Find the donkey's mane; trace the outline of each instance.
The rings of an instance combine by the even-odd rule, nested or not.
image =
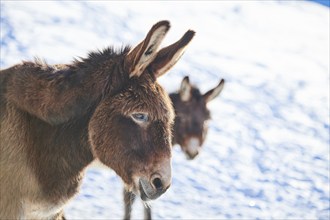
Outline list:
[[[93,65],[98,65],[98,64],[106,61],[115,59],[119,57],[121,57],[129,52],[131,48],[131,46],[124,46],[116,50],[114,47],[108,47],[101,50],[98,50],[90,52],[86,58],[79,57],[74,59],[74,64],[80,67],[84,67],[90,65],[95,66]]]
[[[111,62],[120,64],[124,59],[125,55],[131,50],[131,46],[127,45],[117,49],[113,47],[109,47],[99,50],[89,52],[86,58],[80,57],[74,58],[72,63],[66,64],[49,64],[43,59],[39,57],[34,57],[34,62],[28,61],[23,61],[23,65],[37,68],[43,70],[38,73],[40,78],[46,78],[49,80],[54,80],[61,78],[61,80],[56,81],[63,84],[65,79],[67,86],[68,84],[73,85],[78,83],[88,74],[94,74],[99,75],[93,70],[102,66],[110,60]],[[112,94],[117,93],[120,89],[127,76],[124,74],[122,74],[122,70],[118,71],[110,71],[102,68],[101,73],[103,70],[105,74],[101,74],[103,78],[102,81],[104,82],[102,90],[101,98],[105,97],[112,89]],[[114,66],[110,68],[115,68]],[[121,86],[114,86],[119,85]]]
[[[86,58],[80,56],[73,59],[73,63],[69,64],[70,65],[74,64],[72,65],[79,67],[85,67],[89,65],[95,66],[105,61],[114,59],[117,57],[121,57],[129,52],[131,48],[132,47],[128,45],[122,47],[118,49],[116,49],[113,47],[108,47],[101,50],[98,50],[89,52]],[[37,56],[35,57],[34,58],[34,62],[28,61],[23,61],[23,64],[32,64],[32,63],[36,64],[44,69],[51,70],[64,65],[54,65],[48,64],[46,60]]]

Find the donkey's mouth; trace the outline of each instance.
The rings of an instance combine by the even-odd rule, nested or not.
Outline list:
[[[148,201],[149,199],[144,190],[140,179],[139,184],[139,186],[140,196],[143,201]]]
[[[198,138],[194,137],[190,137],[186,142],[183,149],[187,159],[189,160],[193,160],[199,153],[201,149],[201,144]]]
[[[156,199],[164,193],[167,189],[163,190],[155,190],[148,181],[144,179],[140,179],[139,182],[139,186],[140,196],[143,201],[153,200]]]

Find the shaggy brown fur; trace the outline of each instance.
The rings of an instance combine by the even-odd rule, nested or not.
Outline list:
[[[209,102],[219,95],[223,88],[225,81],[222,79],[216,87],[203,94],[201,94],[200,90],[189,82],[189,77],[187,76],[182,80],[180,90],[176,93],[171,93],[170,95],[175,111],[175,120],[172,144],[179,144],[186,157],[191,160],[195,158],[199,153],[205,140],[208,128],[207,122],[210,118],[210,113],[207,107],[207,103]],[[135,195],[124,188],[124,192],[125,214],[124,219],[130,219],[131,215],[132,205],[135,199]],[[144,210],[144,215],[145,219],[151,219],[151,207],[145,205]],[[195,146],[190,146],[192,138],[196,140]]]
[[[169,97],[155,79],[165,73],[178,59],[195,34],[190,30],[176,43],[158,51],[158,47],[170,27],[168,21],[161,21],[153,26],[143,41],[134,48],[126,47],[119,52],[110,48],[100,52],[91,53],[88,58],[73,62],[72,64],[51,66],[41,62],[23,62],[0,72],[0,117],[1,121],[0,138],[0,219],[61,219],[63,207],[77,192],[86,167],[96,158],[112,169],[122,178],[128,189],[141,196],[143,200],[154,199],[164,193],[171,183],[171,127],[174,115]]]

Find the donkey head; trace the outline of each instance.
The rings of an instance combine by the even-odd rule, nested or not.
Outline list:
[[[194,36],[194,32],[190,30],[177,42],[158,51],[160,44],[170,27],[169,21],[161,21],[153,26],[143,41],[124,55],[117,66],[113,68],[125,75],[126,79],[121,89],[114,94],[105,96],[96,109],[89,124],[89,137],[94,155],[103,163],[113,169],[122,179],[128,189],[139,195],[144,200],[155,199],[165,192],[171,183],[171,131],[174,118],[174,112],[168,95],[155,80],[170,69],[180,58],[188,44]]]
[[[174,129],[174,143],[178,143],[188,159],[192,159],[196,157],[199,153],[206,136],[208,128],[207,123],[210,118],[210,113],[207,107],[207,103],[209,102],[219,95],[223,88],[225,80],[224,82],[223,78],[218,85],[214,88],[202,95],[199,89],[190,84],[188,76],[186,76],[183,80],[178,94],[171,94],[172,101],[175,107],[175,113],[176,113]]]

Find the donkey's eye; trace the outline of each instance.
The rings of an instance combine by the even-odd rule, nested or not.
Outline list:
[[[133,113],[131,116],[136,122],[141,123],[147,122],[149,120],[148,115],[147,113]]]

